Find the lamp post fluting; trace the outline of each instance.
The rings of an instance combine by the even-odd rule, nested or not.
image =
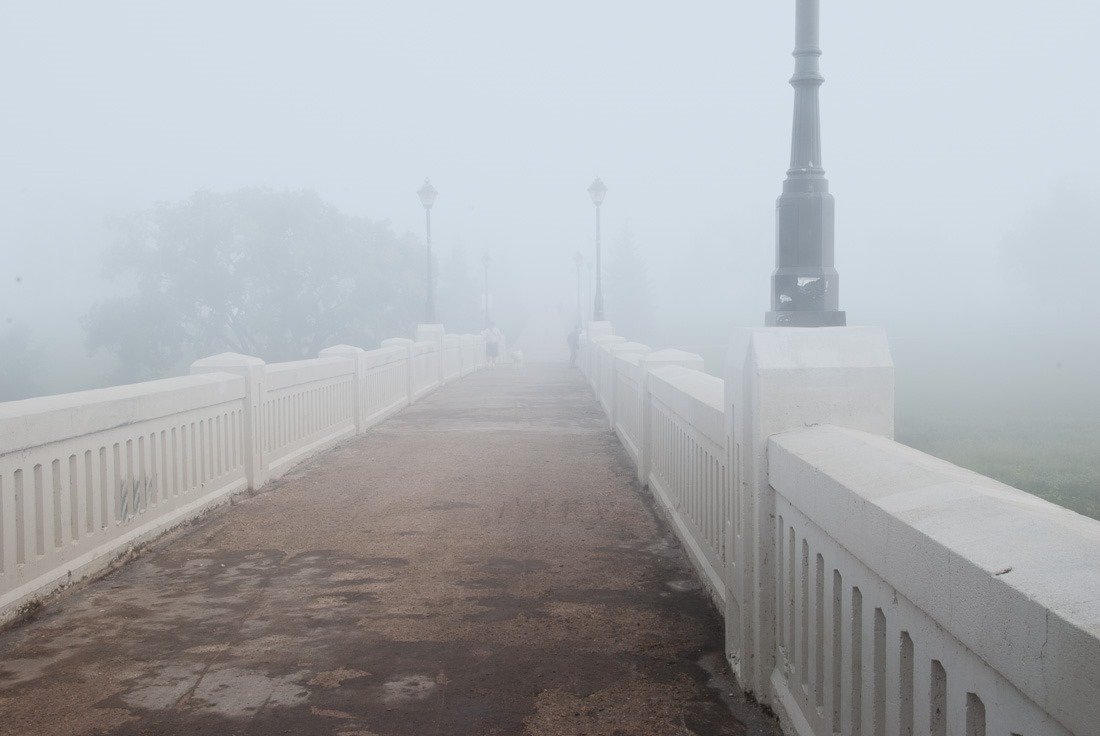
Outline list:
[[[431,226],[430,212],[438,193],[426,177],[424,184],[417,192],[426,214],[426,233],[427,255],[426,273],[427,283],[426,314],[425,319],[427,325],[436,323],[434,288],[432,278]]]
[[[817,327],[845,325],[845,313],[838,309],[838,274],[834,267],[834,202],[822,167],[819,89],[824,80],[819,71],[819,22],[820,0],[796,0],[796,17],[795,72],[790,81],[795,90],[790,167],[776,206],[776,267],[772,275],[771,294],[771,311],[766,313],[765,321],[768,326]]]
[[[481,258],[484,269],[484,293],[485,327],[488,327],[490,323],[490,303],[489,280],[489,268],[491,261],[490,255],[486,254]]]
[[[607,187],[603,183],[598,176],[587,190],[596,209],[596,278],[593,317],[594,321],[605,321],[604,301],[602,292],[601,261],[600,214],[601,206],[607,191]]]
[[[582,327],[582,303],[581,280],[581,270],[584,260],[583,256],[579,251],[574,254],[573,258],[576,268],[577,314],[577,321],[576,325],[578,330]]]

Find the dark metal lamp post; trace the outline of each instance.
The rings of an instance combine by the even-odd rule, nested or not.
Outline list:
[[[485,325],[487,328],[490,323],[490,303],[489,280],[489,268],[491,261],[490,255],[486,254],[481,258],[484,269],[484,273]]]
[[[432,276],[431,229],[430,212],[438,193],[426,177],[424,185],[417,192],[421,202],[425,209],[426,217],[427,251],[427,292],[426,315],[426,324],[435,324],[435,303]]]
[[[598,176],[587,189],[596,208],[596,291],[594,301],[594,321],[605,321],[604,302],[602,292],[601,263],[600,222],[600,208],[607,192],[607,188]]]
[[[819,89],[824,80],[819,71],[819,0],[796,0],[796,68],[790,82],[795,91],[791,162],[777,206],[776,268],[772,275],[771,310],[764,316],[767,326],[819,327],[845,325],[845,312],[838,310],[838,274],[834,267],[834,204],[822,166],[819,97]]]

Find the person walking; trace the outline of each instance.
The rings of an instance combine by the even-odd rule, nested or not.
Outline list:
[[[500,351],[500,344],[503,338],[501,331],[496,327],[495,322],[490,322],[486,328],[481,333],[486,342],[486,352],[489,368],[494,370]]]

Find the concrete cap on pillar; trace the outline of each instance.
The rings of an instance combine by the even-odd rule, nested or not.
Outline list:
[[[679,366],[700,371],[704,371],[704,361],[701,355],[677,349],[664,349],[651,352],[643,358],[646,368],[653,368],[667,366]]]
[[[323,358],[328,357],[347,357],[353,355],[357,355],[366,352],[361,348],[344,344],[339,344],[324,349],[319,353],[319,357]]]
[[[216,369],[227,368],[256,367],[267,365],[264,360],[257,357],[231,352],[225,352],[194,361],[190,367],[191,374],[209,372]]]

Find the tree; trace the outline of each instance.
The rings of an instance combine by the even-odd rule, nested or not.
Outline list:
[[[136,292],[98,302],[86,319],[89,349],[106,349],[119,357],[127,381],[156,377],[183,370],[194,359],[226,350],[254,355],[271,362],[313,357],[326,346],[342,342],[372,348],[384,337],[410,334],[424,299],[424,286],[419,277],[419,246],[409,237],[397,238],[387,224],[347,217],[311,192],[279,192],[267,189],[246,189],[222,195],[202,190],[183,202],[160,205],[120,222],[120,244],[108,254],[106,266],[110,275],[132,275]]]

